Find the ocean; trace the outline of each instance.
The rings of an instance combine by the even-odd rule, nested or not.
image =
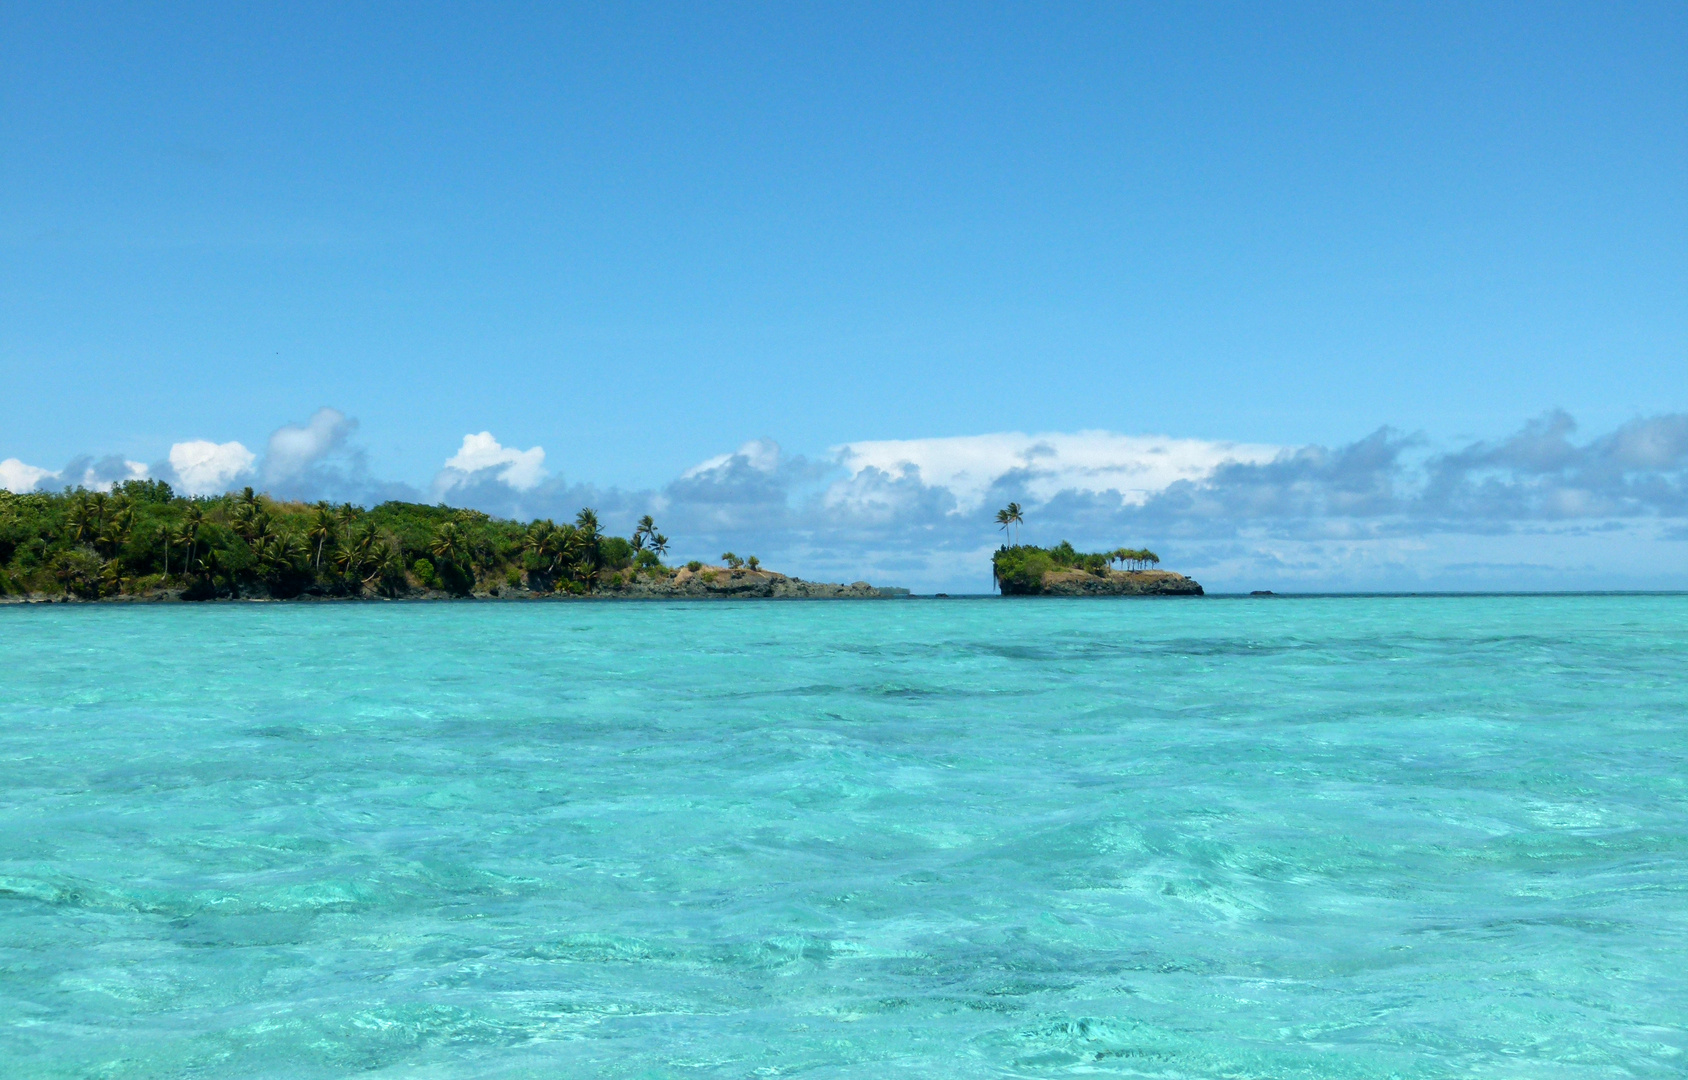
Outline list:
[[[998,1077],[1680,1077],[1688,1075],[1688,595],[798,602],[107,605],[0,607],[0,1074],[14,1078]]]

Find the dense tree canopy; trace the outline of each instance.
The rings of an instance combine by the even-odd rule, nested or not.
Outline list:
[[[669,543],[647,516],[630,539],[603,534],[594,511],[583,509],[574,523],[508,521],[471,510],[397,502],[367,508],[277,501],[250,489],[213,498],[178,498],[163,481],[129,481],[107,492],[70,489],[60,493],[0,494],[0,593],[66,594],[86,599],[180,589],[186,597],[397,595],[423,588],[460,595],[514,588],[583,593],[636,574],[666,575],[660,558]]]

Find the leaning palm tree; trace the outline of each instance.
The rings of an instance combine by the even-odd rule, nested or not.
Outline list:
[[[383,578],[389,578],[402,571],[402,556],[400,550],[384,539],[373,544],[370,548],[365,568],[368,572],[362,583],[367,586]]]
[[[1005,547],[1010,536],[1009,532],[1012,522],[1009,511],[1005,508],[996,513],[995,520],[999,527],[1004,533],[1004,545]]]
[[[1007,514],[1007,521],[1015,526],[1015,539],[1017,545],[1020,528],[1023,524],[1023,514],[1021,506],[1016,502],[1010,502],[1005,509]]]

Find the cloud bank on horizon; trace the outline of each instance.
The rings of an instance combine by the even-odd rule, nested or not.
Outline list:
[[[192,495],[213,495],[249,483],[282,498],[373,503],[389,499],[445,501],[512,518],[565,517],[593,505],[609,527],[625,530],[640,513],[656,513],[680,557],[713,558],[722,549],[749,551],[805,577],[861,577],[920,588],[985,591],[995,508],[1011,500],[1026,504],[1027,542],[1154,546],[1170,564],[1218,588],[1596,588],[1688,586],[1688,413],[1641,418],[1582,442],[1570,415],[1557,411],[1530,421],[1508,438],[1441,451],[1387,427],[1343,446],[1270,446],[1093,431],[868,441],[839,445],[820,461],[787,454],[772,440],[758,439],[697,464],[658,489],[629,490],[572,482],[547,470],[545,449],[503,446],[491,432],[468,433],[426,489],[373,477],[353,440],[357,421],[325,407],[303,423],[277,428],[260,456],[238,442],[183,441],[153,466],[116,457],[78,458],[56,472],[12,457],[0,462],[0,486],[18,493],[57,485],[106,489],[127,479],[157,477]]]

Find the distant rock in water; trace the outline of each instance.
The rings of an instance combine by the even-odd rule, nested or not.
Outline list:
[[[1044,573],[1039,585],[1032,587],[1006,581],[1001,583],[1002,595],[1087,596],[1163,595],[1205,595],[1202,586],[1194,580],[1175,572],[1156,570],[1123,571],[1109,570],[1099,573],[1082,570],[1053,570]]]
[[[908,596],[908,589],[876,587],[864,581],[845,584],[809,582],[767,570],[704,565],[695,571],[685,566],[670,576],[661,577],[641,575],[631,580],[600,587],[597,595],[606,598],[652,599],[871,599]]]

